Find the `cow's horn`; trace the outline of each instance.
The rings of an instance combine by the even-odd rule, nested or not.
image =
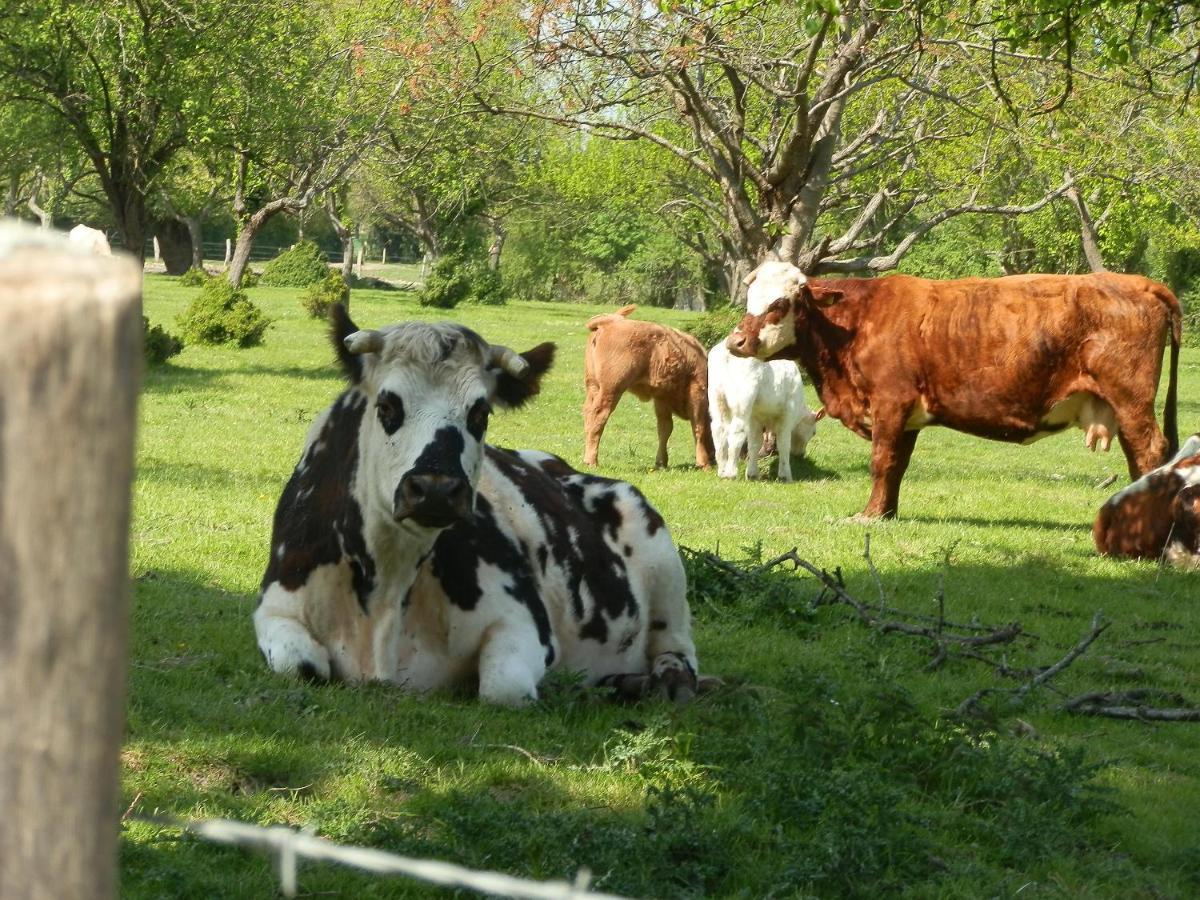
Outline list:
[[[509,348],[498,345],[491,345],[489,353],[489,363],[497,365],[512,377],[523,378],[531,365],[517,353]]]
[[[384,336],[379,330],[361,330],[344,337],[344,344],[351,354],[360,354],[372,352],[378,352],[384,348]]]

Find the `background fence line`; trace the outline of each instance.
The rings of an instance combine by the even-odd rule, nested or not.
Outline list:
[[[298,868],[300,859],[335,863],[380,875],[402,875],[450,888],[465,888],[489,895],[536,900],[627,900],[617,895],[593,892],[588,889],[591,876],[587,869],[581,869],[573,883],[559,880],[541,882],[496,872],[475,870],[443,861],[411,858],[374,849],[350,845],[341,845],[315,835],[283,826],[260,826],[223,819],[184,821],[132,815],[131,820],[164,827],[176,828],[215,843],[266,850],[276,856],[281,892],[285,897],[297,897]]]

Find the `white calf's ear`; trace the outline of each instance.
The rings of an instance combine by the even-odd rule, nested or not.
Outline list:
[[[381,332],[374,330],[360,330],[348,335],[344,339],[344,343],[348,351],[353,354],[362,354],[372,352],[378,352],[384,348],[384,338]]]

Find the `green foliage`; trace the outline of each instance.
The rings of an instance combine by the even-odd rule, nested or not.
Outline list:
[[[271,321],[259,307],[249,300],[245,292],[233,287],[225,278],[214,278],[203,285],[198,296],[178,318],[184,339],[190,343],[209,344],[235,344],[240,347],[248,347],[260,344]]]
[[[505,304],[507,298],[500,275],[488,269],[481,260],[467,258],[458,254],[448,254],[439,258],[418,297],[418,302],[422,306],[444,309],[451,309],[461,303],[496,306]]]
[[[330,270],[323,252],[316,244],[310,241],[301,241],[284,251],[266,264],[260,279],[261,284],[273,286],[304,287],[324,280]]]
[[[741,320],[745,312],[743,308],[732,305],[724,305],[715,307],[696,319],[688,323],[684,330],[695,337],[707,350],[729,335]]]
[[[184,286],[195,287],[202,286],[214,277],[202,268],[191,267],[183,274],[178,277],[178,284]]]
[[[301,296],[300,301],[302,306],[312,318],[327,319],[329,311],[335,304],[348,304],[351,290],[345,283],[339,271],[329,270],[321,281],[311,284]]]
[[[160,325],[151,326],[148,318],[143,315],[143,348],[145,360],[148,365],[155,366],[163,364],[170,358],[181,352],[183,346],[179,338],[169,333]]]

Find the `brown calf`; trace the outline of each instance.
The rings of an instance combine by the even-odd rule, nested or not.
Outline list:
[[[657,419],[659,444],[655,463],[657,467],[667,467],[667,442],[673,427],[673,416],[690,421],[695,439],[697,467],[711,467],[714,453],[707,399],[707,357],[704,349],[695,338],[667,326],[627,318],[637,307],[629,304],[614,313],[597,316],[586,322],[590,334],[585,353],[585,436],[584,465],[597,466],[599,444],[606,423],[626,390],[642,401],[653,400]]]
[[[1100,509],[1093,527],[1093,535],[1097,549],[1105,555],[1152,559],[1162,557],[1173,563],[1194,566],[1200,565],[1200,433],[1189,438],[1170,462],[1147,474],[1114,495]]]
[[[997,440],[1026,444],[1075,424],[1086,431],[1085,445],[1106,447],[1115,433],[1125,453],[1133,479],[1161,464],[1176,445],[1176,389],[1181,320],[1179,303],[1168,288],[1142,277],[1115,274],[1010,276],[1005,278],[934,281],[906,276],[809,282],[794,265],[771,261],[754,270],[748,294],[748,313],[726,343],[734,355],[797,359],[807,372],[829,414],[872,443],[872,492],[863,517],[892,517],[897,511],[899,489],[920,429],[934,424]],[[1155,421],[1154,404],[1162,364],[1164,339],[1170,337],[1171,353],[1163,433]]]

